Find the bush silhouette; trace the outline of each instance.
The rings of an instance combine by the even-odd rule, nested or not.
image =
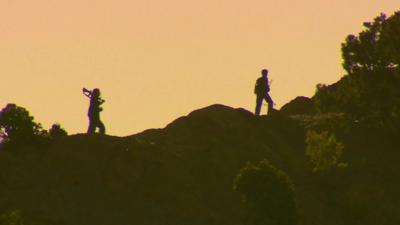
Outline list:
[[[43,136],[45,132],[42,128],[40,124],[34,122],[34,119],[25,108],[18,106],[14,104],[8,104],[0,111],[0,131],[1,143],[3,146],[9,144],[29,144],[34,142],[38,137]]]
[[[283,172],[271,165],[267,160],[263,160],[257,166],[249,163],[243,168],[241,169],[234,182],[234,189],[242,194],[248,210],[247,216],[245,220],[246,225],[295,225],[297,220],[293,185],[288,176]]]
[[[51,128],[49,130],[49,136],[52,138],[58,138],[63,137],[68,135],[67,131],[63,128],[62,129],[61,125],[56,123],[57,124],[53,124]]]
[[[343,152],[344,147],[342,143],[338,142],[333,134],[331,134],[326,131],[319,133],[311,130],[307,132],[306,143],[307,144],[306,153],[310,161],[313,166],[313,172],[324,172],[329,171],[335,168],[342,168],[347,166],[347,164],[339,162],[339,160]]]

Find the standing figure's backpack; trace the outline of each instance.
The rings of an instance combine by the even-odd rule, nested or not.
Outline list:
[[[267,78],[262,77],[257,79],[255,87],[254,92],[256,95],[263,95],[267,94],[270,90],[269,86],[269,82]]]

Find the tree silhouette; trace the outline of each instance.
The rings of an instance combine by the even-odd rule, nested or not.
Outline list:
[[[398,112],[400,107],[400,19],[400,12],[397,12],[388,18],[384,13],[375,18],[373,22],[364,22],[365,30],[356,35],[349,35],[346,39],[342,46],[343,66],[347,73],[341,80],[332,85],[318,85],[316,94],[314,100],[318,109],[323,112],[339,111],[348,113],[357,116],[369,114],[374,114],[385,117]]]
[[[383,13],[376,17],[373,22],[366,22],[363,24],[366,29],[357,36],[353,35],[349,35],[346,40],[342,45],[343,66],[349,75],[360,74],[365,74],[369,72],[374,72],[378,73],[387,72],[398,71],[398,67],[400,62],[400,11],[388,18]]]
[[[31,143],[36,140],[37,137],[42,135],[44,132],[40,124],[34,122],[34,119],[25,108],[17,106],[16,104],[8,104],[0,111],[0,136],[2,140],[1,143],[4,147],[5,144],[16,144],[18,143],[23,144],[27,144]]]

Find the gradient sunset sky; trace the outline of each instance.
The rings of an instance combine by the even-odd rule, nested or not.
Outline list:
[[[253,110],[256,101],[253,91],[255,81],[260,75],[261,68],[269,68],[272,81],[271,94],[278,108],[297,96],[312,96],[318,83],[331,83],[337,81],[344,73],[341,66],[340,45],[348,34],[358,34],[363,28],[361,23],[371,20],[382,12],[390,15],[400,9],[400,0],[305,0],[301,1],[269,0],[242,1],[229,0],[62,0],[0,0],[0,108],[9,103],[15,103],[28,109],[37,121],[47,128],[54,122],[59,122],[70,134],[86,132],[88,123],[86,115],[89,101],[81,92],[83,87],[90,88],[99,87],[106,102],[101,116],[109,134],[122,136],[136,133],[149,128],[163,127],[171,121],[196,109],[216,103]]]

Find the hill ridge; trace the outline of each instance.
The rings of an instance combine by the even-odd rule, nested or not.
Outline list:
[[[400,145],[395,141],[381,143],[385,131],[378,127],[366,132],[365,127],[370,127],[369,121],[349,122],[346,118],[306,116],[313,123],[305,122],[300,114],[294,119],[284,113],[278,112],[271,115],[258,117],[243,109],[216,104],[196,110],[175,120],[162,129],[150,129],[137,134],[124,137],[78,134],[54,140],[51,144],[39,149],[27,146],[17,151],[0,151],[0,212],[15,209],[21,210],[33,221],[58,221],[51,224],[82,225],[138,224],[147,225],[176,224],[241,225],[245,211],[241,196],[232,189],[233,181],[240,169],[248,162],[256,163],[266,158],[274,165],[288,174],[294,184],[301,224],[357,224],[361,217],[354,216],[359,203],[364,198],[372,203],[363,208],[367,216],[375,210],[394,221],[399,219],[394,212],[397,205],[396,188],[400,186],[395,181],[396,158],[400,157],[395,148]],[[335,133],[345,146],[344,160],[349,163],[349,168],[326,175],[313,173],[305,154],[305,137],[308,129],[325,130]],[[362,217],[365,224],[370,224],[368,217]],[[355,193],[361,193],[362,198],[352,197]],[[384,147],[388,151],[378,151],[379,147]],[[387,199],[382,190],[392,198]],[[39,219],[28,215],[39,215]]]

